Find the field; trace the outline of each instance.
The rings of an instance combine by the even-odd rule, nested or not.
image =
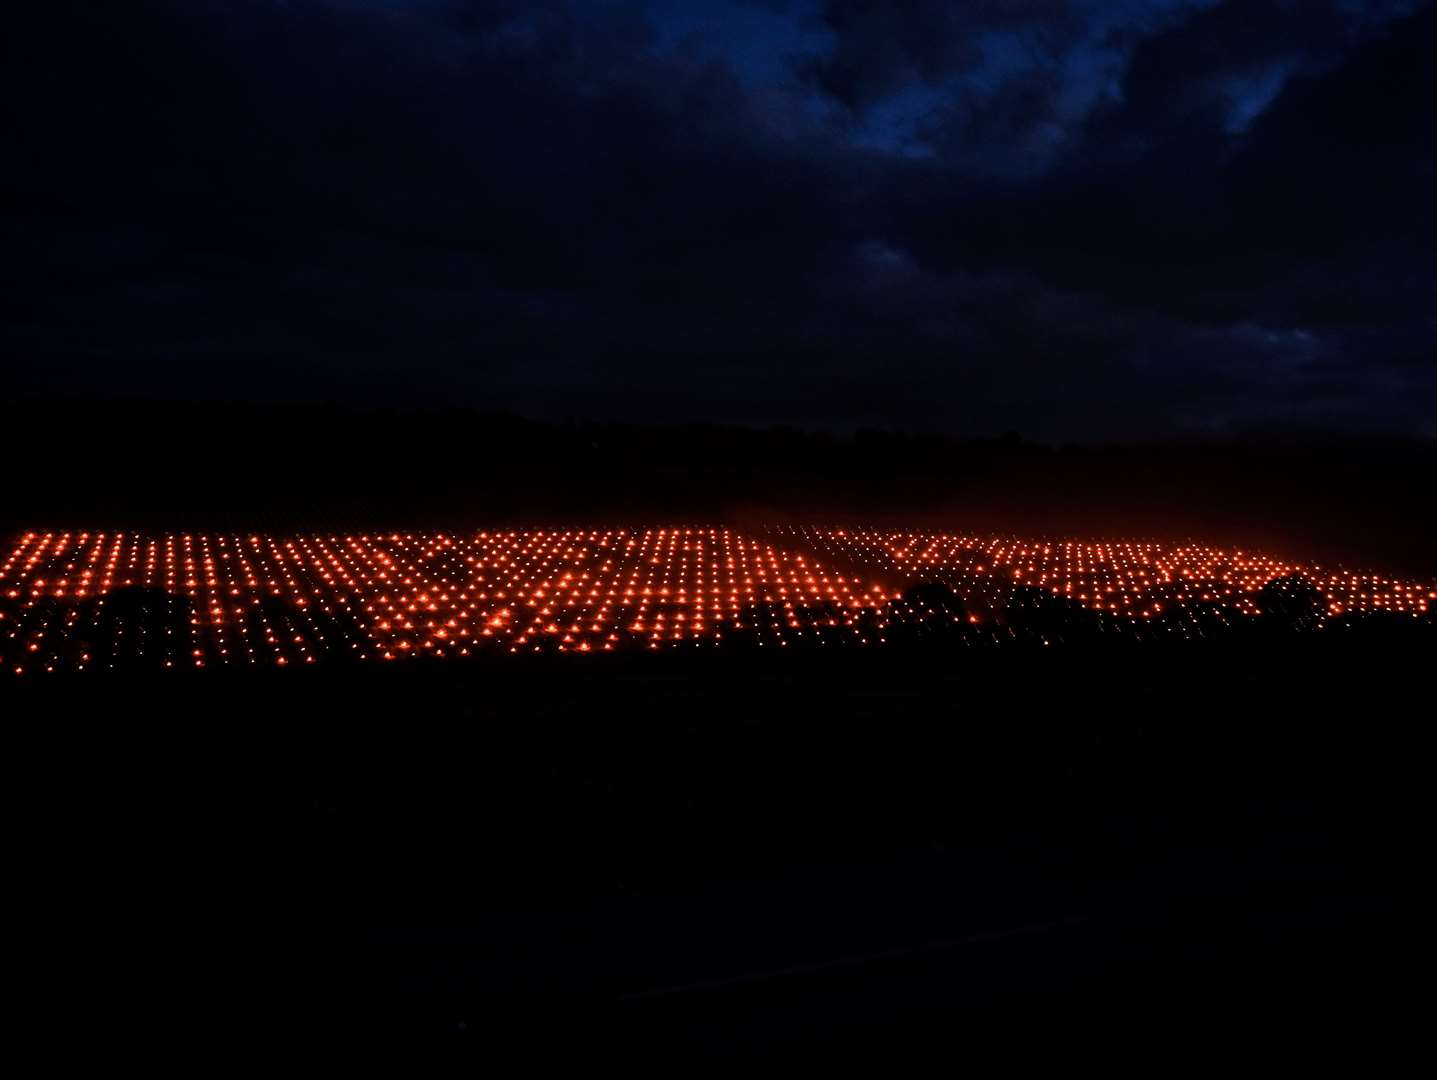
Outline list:
[[[1396,884],[1416,842],[1423,687],[1434,644],[1431,585],[1188,543],[1108,542],[849,529],[678,527],[331,535],[26,533],[2,566],[12,792],[27,821],[16,853],[35,984],[73,1002],[80,970],[86,1023],[114,1037],[146,1039],[176,1029],[212,1041],[251,1032],[457,1040],[483,1056],[497,1046],[561,1053],[545,1036],[557,1023],[587,1046],[674,1046],[721,1054],[887,1045],[896,1032],[927,1048],[1012,1025],[1092,1026],[1115,1014],[1158,1027],[1198,1012],[1267,1025],[1339,1016],[1391,1027],[1412,1008],[1390,972],[1409,935]]]
[[[915,636],[942,636],[971,647],[1029,640],[1047,645],[1095,634],[1141,640],[1198,639],[1256,621],[1313,631],[1379,616],[1431,624],[1434,584],[1288,562],[1266,554],[1198,544],[954,535],[891,530],[773,527],[743,532],[710,525],[658,528],[533,530],[346,535],[26,533],[0,565],[0,664],[12,675],[152,666],[161,668],[375,662],[527,652],[601,652],[706,647],[884,646]]]
[[[0,694],[16,826],[10,861],[24,933],[16,961],[39,1031],[118,1043],[195,1040],[208,1049],[315,1032],[349,1047],[384,1038],[558,1057],[647,1046],[737,1055],[907,1045],[944,1054],[997,1034],[1152,1032],[1168,1026],[1343,1034],[1375,1047],[1409,1024],[1415,1004],[1397,977],[1417,932],[1400,899],[1421,842],[1425,689],[1435,649],[1430,504],[1419,496],[1433,459],[1425,448],[1051,448],[1016,442],[537,424],[462,414],[93,407],[7,412],[8,431],[35,451],[13,472],[0,553]]]

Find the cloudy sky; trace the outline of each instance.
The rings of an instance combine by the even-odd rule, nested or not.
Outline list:
[[[1278,424],[1433,433],[1437,402],[1437,276],[1431,190],[1437,186],[1437,7],[1412,0],[910,0],[124,0],[22,0],[9,14],[0,57],[5,139],[0,353],[12,391],[237,399],[470,404],[543,416],[905,427],[1071,439]]]

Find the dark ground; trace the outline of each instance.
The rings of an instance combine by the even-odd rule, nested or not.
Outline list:
[[[963,661],[945,653],[557,657],[360,671],[335,667],[245,677],[224,672],[41,679],[5,687],[15,830],[11,859],[23,982],[37,1029],[115,1044],[249,1046],[300,1033],[346,1049],[389,1043],[607,1060],[639,1048],[723,1055],[936,1051],[952,1058],[999,1037],[1020,1054],[1077,1037],[1112,1048],[1167,1032],[1165,1062],[1217,1042],[1259,1035],[1274,1049],[1393,1051],[1418,1032],[1416,929],[1401,884],[1420,861],[1429,641],[1326,644],[1320,636],[1229,647],[1001,652]]]

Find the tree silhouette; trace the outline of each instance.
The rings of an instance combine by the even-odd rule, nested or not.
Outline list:
[[[1262,618],[1270,625],[1294,629],[1305,629],[1316,625],[1327,612],[1326,598],[1305,578],[1296,574],[1272,579],[1255,594],[1255,601]]]

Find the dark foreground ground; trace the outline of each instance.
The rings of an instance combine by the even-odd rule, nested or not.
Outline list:
[[[203,1060],[299,1034],[345,1050],[385,1043],[455,1046],[496,1062],[508,1052],[612,1062],[638,1049],[714,1055],[937,1052],[954,1062],[998,1032],[1015,1054],[1080,1038],[1115,1048],[1162,1031],[1164,1064],[1219,1041],[1259,1036],[1281,1054],[1345,1044],[1365,1054],[1394,1053],[1419,1030],[1425,972],[1401,882],[1426,859],[1424,771],[1431,642],[1330,645],[1319,637],[1236,648],[993,654],[960,662],[948,654],[534,658],[534,662],[385,669],[20,681],[5,688],[13,825],[10,880],[25,1026],[57,1044],[202,1046]]]

